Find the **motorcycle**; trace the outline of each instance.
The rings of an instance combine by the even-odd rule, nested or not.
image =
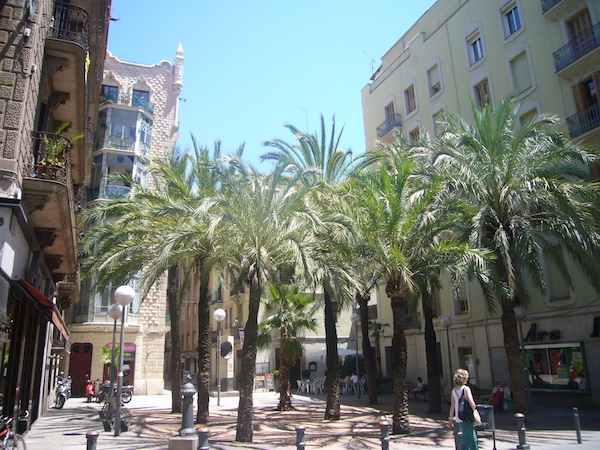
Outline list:
[[[93,381],[95,380],[88,379],[87,382],[86,388],[85,395],[87,399],[87,402],[97,401],[98,397],[100,394],[96,387],[96,383],[100,381],[98,380]]]
[[[122,388],[121,399],[122,403],[128,403],[131,401],[133,394],[133,385],[124,385]],[[101,385],[101,391],[98,395],[97,400],[99,402],[104,402],[108,395],[110,388],[110,382],[106,382]],[[113,391],[112,395],[116,397],[117,387],[113,386]]]
[[[71,377],[63,378],[61,375],[58,379],[58,383],[55,391],[56,395],[55,408],[62,409],[66,401],[71,395]]]

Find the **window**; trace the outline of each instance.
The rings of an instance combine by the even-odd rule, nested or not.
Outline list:
[[[146,91],[136,90],[134,88],[133,92],[132,101],[132,106],[138,106],[145,107],[148,105],[150,92]]]
[[[436,137],[440,137],[441,130],[439,124],[441,117],[444,112],[442,109],[441,111],[440,111],[433,115],[433,126],[434,136]]]
[[[393,120],[395,113],[394,103],[392,102],[391,102],[387,104],[384,109],[386,121],[389,120]]]
[[[407,115],[411,113],[416,110],[416,103],[415,88],[414,84],[411,84],[404,92],[406,113]]]
[[[571,40],[578,46],[582,44],[586,41],[594,38],[594,33],[588,33],[592,26],[591,18],[587,9],[585,9],[566,22],[568,32]]]
[[[489,85],[487,77],[474,86],[474,93],[475,99],[480,108],[484,108],[486,104],[490,103],[490,92]]]
[[[584,360],[584,352],[581,344],[575,343],[569,343],[543,344],[525,345],[522,358],[529,370],[530,376],[531,389],[550,390],[588,391],[587,377],[589,373]]]
[[[538,110],[535,108],[533,108],[528,111],[520,115],[519,118],[520,125],[523,126],[530,121],[538,114]]]
[[[570,287],[564,275],[566,271],[565,266],[568,266],[564,253],[560,245],[555,245],[544,250],[544,263],[547,300],[551,303],[571,300],[572,295]]]
[[[472,33],[467,37],[468,53],[468,57],[469,65],[472,65],[484,58],[485,54],[482,40],[481,35],[478,28],[476,31]]]
[[[429,89],[429,96],[432,97],[436,94],[442,90],[440,72],[438,63],[433,66],[427,72],[427,77]]]
[[[464,314],[469,312],[469,308],[468,281],[464,281],[464,283],[454,291],[453,295],[454,299],[454,308],[455,314]]]
[[[103,85],[101,86],[100,101],[100,106],[108,103],[116,103],[118,98],[118,86]]]
[[[374,320],[378,318],[377,304],[373,305],[368,305],[368,319],[370,320]]]
[[[123,138],[135,138],[136,134],[137,112],[118,109],[111,109],[110,130],[110,136],[117,136]]]
[[[417,127],[409,132],[409,140],[412,142],[418,141],[420,137],[420,135],[419,128]]]
[[[522,27],[521,22],[519,11],[515,3],[511,3],[503,12],[504,28],[505,38],[509,37],[516,32]]]
[[[599,97],[597,87],[600,82],[600,72],[592,74],[592,76],[572,86],[573,93],[577,112],[581,112],[586,110],[590,107],[599,103]]]
[[[515,57],[511,59],[509,63],[510,67],[510,72],[514,91],[521,93],[533,86],[533,84],[527,53],[523,51]]]

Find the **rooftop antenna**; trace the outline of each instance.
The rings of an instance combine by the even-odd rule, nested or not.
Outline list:
[[[300,109],[304,112],[306,119],[306,132],[308,135],[309,131],[308,118],[308,113],[304,108],[300,107]]]
[[[371,60],[371,66],[372,76],[374,73],[374,67],[375,59],[370,56],[366,51],[363,51],[366,56]]]

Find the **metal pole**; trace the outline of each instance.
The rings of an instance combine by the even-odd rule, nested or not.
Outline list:
[[[531,372],[527,366],[523,365],[524,347],[523,335],[522,328],[522,324],[520,319],[518,323],[519,340],[521,353],[521,362],[523,366],[523,373],[526,373],[526,381],[525,385],[526,389],[527,404],[528,408],[528,413],[531,413],[532,411],[531,390],[530,387],[531,380],[530,379]]]
[[[209,450],[209,429],[204,427],[197,430],[198,436],[199,437],[198,448],[200,450]]]
[[[221,383],[220,357],[221,330],[221,321],[218,321],[218,333],[217,350],[216,354],[217,362],[217,406],[220,406]]]
[[[124,351],[123,347],[124,343],[124,326],[127,306],[123,306],[121,326],[120,337],[119,362],[119,368],[117,389],[116,398],[115,428],[114,432],[114,436],[120,436],[121,430],[121,404],[122,406],[121,398],[123,382],[123,367],[124,361],[123,355]],[[112,385],[110,395],[112,396]]]
[[[526,442],[526,431],[524,423],[525,416],[521,413],[516,413],[514,416],[517,423],[519,444],[516,448],[519,450],[529,450],[530,446]]]
[[[354,324],[355,330],[355,336],[356,358],[356,370],[357,380],[358,378],[356,389],[358,398],[360,399],[361,397],[360,386],[361,388],[360,381],[359,368],[359,364],[358,335],[358,330],[357,323]]]
[[[453,381],[452,365],[451,360],[451,352],[449,336],[449,328],[446,328],[447,339],[448,355],[449,366],[450,382],[450,389],[452,389]]]
[[[113,330],[112,346],[111,351],[111,360],[110,379],[110,383],[107,395],[111,406],[114,402],[113,397],[113,390],[115,374],[115,357],[116,337],[117,319],[114,319]],[[102,389],[102,385],[104,382],[104,380],[101,381],[100,389]],[[112,412],[112,407],[110,409]]]
[[[582,443],[581,430],[580,422],[579,418],[578,409],[577,407],[573,407],[574,420],[575,424],[576,431],[577,437],[577,443],[580,444]]]
[[[97,448],[97,442],[99,434],[98,431],[92,430],[86,432],[86,450],[96,450]]]
[[[389,443],[390,439],[389,434],[389,422],[383,420],[379,422],[380,430],[380,434],[381,446],[382,450],[389,450]]]
[[[304,450],[306,445],[305,438],[305,427],[303,426],[296,426],[295,431],[296,429],[296,446],[297,450]]]

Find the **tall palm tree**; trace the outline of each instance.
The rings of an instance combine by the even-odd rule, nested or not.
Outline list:
[[[263,161],[273,161],[287,165],[288,169],[295,172],[309,170],[313,171],[310,177],[306,177],[304,181],[316,186],[314,193],[328,189],[344,179],[354,164],[351,150],[341,150],[339,146],[343,130],[336,134],[335,116],[332,120],[331,129],[328,135],[324,117],[320,115],[320,134],[300,131],[297,127],[287,123],[285,127],[295,136],[292,144],[279,139],[266,140],[263,145],[276,149],[262,156]],[[339,288],[346,283],[346,270],[334,267],[338,260],[329,256],[332,250],[327,248],[329,232],[325,232],[321,241],[323,245],[319,281],[323,291],[324,313],[324,323],[326,338],[326,366],[328,375],[326,381],[326,401],[325,418],[331,420],[340,420],[340,410],[339,359],[337,351],[338,340],[336,326],[340,305],[347,304],[346,298]]]
[[[290,381],[290,363],[302,354],[302,344],[295,338],[299,333],[305,331],[315,331],[317,327],[317,320],[311,317],[312,299],[309,295],[301,293],[297,285],[293,287],[272,283],[269,285],[270,299],[264,302],[265,306],[265,312],[269,316],[260,323],[262,341],[260,346],[270,344],[272,331],[279,331],[280,337],[280,396],[277,410],[284,411],[293,409],[291,396]]]
[[[264,285],[278,278],[280,269],[293,267],[293,273],[308,276],[311,272],[311,255],[314,245],[310,229],[319,221],[306,206],[305,198],[310,189],[302,180],[311,172],[300,171],[293,176],[286,176],[284,165],[276,165],[271,173],[264,175],[254,168],[245,164],[238,153],[227,158],[225,165],[235,168],[234,172],[226,173],[215,166],[220,175],[221,190],[209,200],[215,209],[208,227],[215,232],[215,259],[222,266],[241,274],[249,288],[248,318],[244,327],[245,335],[240,364],[246,369],[240,373],[239,382],[240,397],[238,411],[236,441],[251,442],[253,435],[253,388],[258,338],[258,314]]]
[[[544,251],[552,255],[566,281],[572,286],[571,273],[563,255],[569,255],[594,288],[599,289],[598,227],[599,185],[592,182],[589,167],[598,161],[598,151],[575,145],[563,132],[557,131],[560,124],[557,118],[549,115],[539,115],[520,126],[517,113],[518,107],[511,95],[498,104],[494,111],[490,103],[480,110],[472,100],[473,126],[455,114],[447,114],[441,124],[443,135],[436,157],[437,164],[450,168],[454,177],[448,191],[458,195],[472,208],[470,233],[473,244],[490,249],[495,255],[495,272],[501,286],[495,294],[502,311],[501,320],[515,409],[526,414],[528,409],[521,362],[515,306],[528,304],[529,294],[524,283],[524,277],[530,278],[540,291],[547,290],[541,259]]]
[[[86,219],[91,228],[83,243],[85,251],[94,256],[85,264],[86,273],[94,273],[100,288],[115,280],[126,280],[141,271],[144,293],[167,273],[167,300],[171,321],[172,374],[171,379],[173,412],[181,412],[181,384],[179,327],[180,295],[179,287],[185,290],[190,271],[197,270],[201,278],[199,298],[199,328],[198,421],[204,423],[208,420],[210,340],[207,274],[211,268],[205,264],[211,254],[212,246],[207,238],[201,214],[197,212],[202,199],[216,190],[216,179],[210,172],[208,164],[211,160],[207,149],[199,147],[193,139],[194,147],[190,152],[177,152],[171,156],[152,160],[147,168],[151,178],[150,187],[143,186],[137,180],[125,180],[133,186],[129,198],[104,201],[86,211]],[[221,148],[218,142],[215,146],[213,159],[218,157]],[[179,267],[183,273],[183,284],[177,277]]]
[[[481,269],[485,264],[483,255],[455,241],[442,238],[447,227],[447,219],[454,216],[455,204],[440,204],[437,200],[437,193],[427,175],[418,164],[418,159],[411,158],[409,144],[401,138],[393,145],[382,145],[379,150],[366,158],[365,163],[371,165],[370,170],[355,174],[351,187],[347,190],[345,211],[353,225],[352,230],[376,263],[385,283],[385,290],[391,302],[393,324],[392,355],[394,404],[393,415],[393,432],[397,434],[409,432],[408,403],[406,380],[407,348],[404,327],[404,321],[410,310],[414,310],[418,297],[419,279],[457,261],[462,261],[464,266],[475,262]]]

